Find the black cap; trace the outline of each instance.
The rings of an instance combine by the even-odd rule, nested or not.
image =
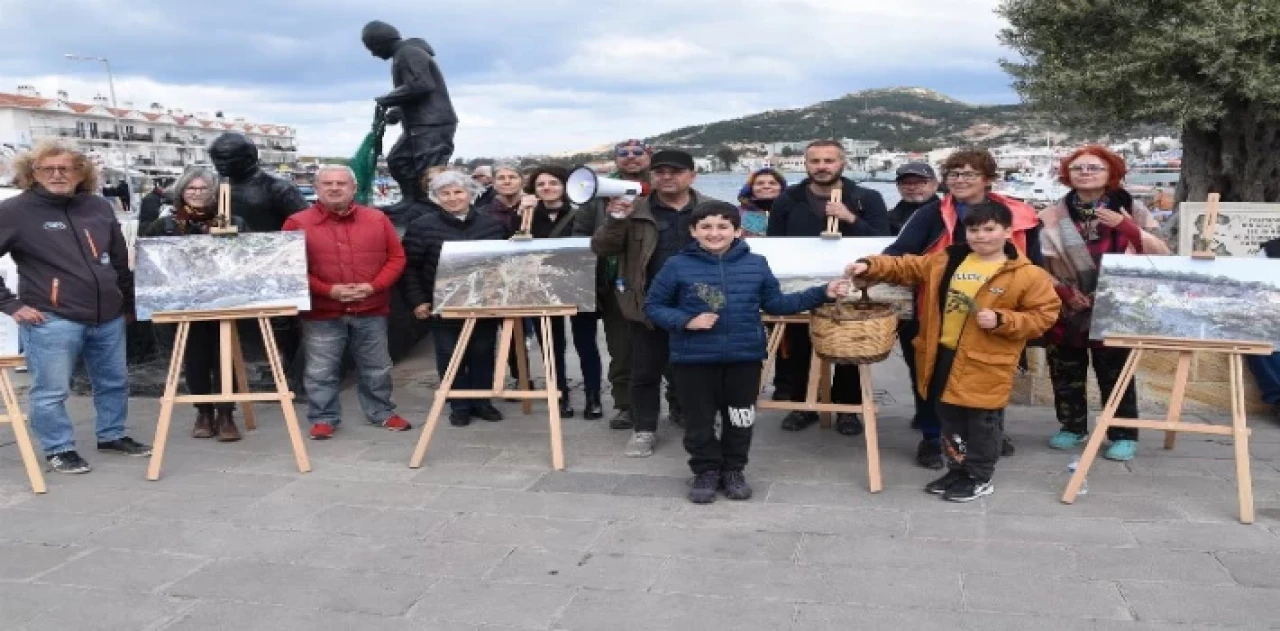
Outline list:
[[[905,177],[914,176],[930,179],[938,179],[934,170],[929,164],[921,162],[914,162],[905,164],[897,169],[896,176],[896,180],[900,180]]]
[[[654,169],[658,167],[664,166],[693,171],[695,167],[693,158],[689,153],[678,150],[661,150],[653,154],[651,160],[650,169]]]

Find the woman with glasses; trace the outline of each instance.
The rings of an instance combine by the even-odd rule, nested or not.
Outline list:
[[[917,209],[901,230],[896,241],[883,251],[887,256],[922,255],[942,250],[954,244],[966,244],[965,228],[962,222],[969,209],[983,202],[994,202],[1009,209],[1013,218],[1011,242],[1035,264],[1043,265],[1039,235],[1040,223],[1035,210],[1026,203],[991,192],[990,187],[999,174],[995,158],[986,149],[974,148],[957,151],[947,158],[942,165],[947,192],[942,199],[931,202]],[[916,463],[925,468],[938,469],[943,467],[939,422],[932,408],[933,402],[925,401],[925,409],[915,410],[922,436],[917,448]],[[1006,435],[1001,455],[1011,455],[1014,447]],[[913,390],[920,392],[913,368],[910,372]]]
[[[787,187],[786,178],[776,169],[766,167],[751,173],[739,193],[738,200],[742,223],[743,237],[759,237],[766,235],[769,213],[774,202]]]
[[[187,170],[173,186],[170,197],[174,204],[160,208],[160,217],[140,231],[142,237],[169,237],[207,234],[217,221],[217,190],[221,179],[214,170],[198,167]],[[220,346],[219,326],[217,321],[191,322],[184,359],[184,370],[188,392],[194,395],[205,395],[221,391]],[[197,416],[191,433],[194,438],[216,438],[221,442],[240,441],[241,435],[233,419],[234,403],[196,404]],[[232,224],[240,231],[247,231],[245,221],[237,216],[231,216]]]
[[[1046,336],[1048,362],[1055,400],[1055,411],[1062,429],[1049,439],[1050,447],[1067,451],[1088,439],[1087,381],[1088,369],[1092,361],[1102,401],[1108,400],[1130,352],[1126,349],[1110,348],[1089,341],[1089,326],[1102,256],[1109,253],[1168,254],[1168,247],[1149,231],[1157,227],[1148,209],[1121,187],[1127,168],[1122,158],[1104,147],[1093,145],[1080,148],[1062,161],[1058,179],[1072,189],[1065,197],[1039,214],[1044,227],[1040,237],[1047,270],[1052,274],[1063,308],[1059,321]],[[1131,460],[1137,453],[1138,429],[1112,426],[1108,431],[1109,445],[1103,457],[1119,461]],[[1138,419],[1136,387],[1131,383],[1124,393],[1116,416]]]

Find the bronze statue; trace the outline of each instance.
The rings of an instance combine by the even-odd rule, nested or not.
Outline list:
[[[241,133],[227,132],[214,139],[208,149],[210,157],[219,175],[230,180],[231,212],[245,221],[250,232],[279,231],[288,216],[307,207],[307,203],[296,187],[285,179],[267,173],[260,168],[257,147]]]
[[[374,100],[386,110],[385,121],[389,124],[402,124],[402,136],[387,154],[388,171],[399,185],[403,198],[398,206],[406,206],[427,195],[419,183],[422,175],[430,166],[447,166],[455,148],[453,140],[458,121],[443,77],[434,57],[434,51],[427,42],[418,38],[402,39],[397,29],[385,22],[371,21],[362,30],[362,41],[375,57],[392,61],[393,90]]]

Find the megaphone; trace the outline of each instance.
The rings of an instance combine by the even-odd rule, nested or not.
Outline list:
[[[599,176],[588,167],[581,166],[576,168],[570,173],[567,183],[567,195],[570,201],[579,205],[584,204],[598,198],[622,198],[629,201],[637,196],[648,193],[646,183]]]

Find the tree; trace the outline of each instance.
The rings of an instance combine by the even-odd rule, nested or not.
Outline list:
[[[997,11],[1011,24],[999,38],[1021,55],[1021,60],[1001,62],[1014,79],[1014,87],[1028,102],[1070,127],[1085,130],[1139,124],[1173,124],[1181,128],[1183,150],[1182,175],[1178,189],[1178,200],[1203,200],[1212,191],[1231,201],[1280,201],[1280,48],[1280,3],[1270,0],[1004,0]]]
[[[781,152],[781,157],[794,157],[798,155],[798,152],[790,146],[784,146]]]
[[[729,147],[725,146],[717,150],[715,155],[720,161],[724,163],[726,169],[729,170],[738,162],[738,155],[736,151]]]

